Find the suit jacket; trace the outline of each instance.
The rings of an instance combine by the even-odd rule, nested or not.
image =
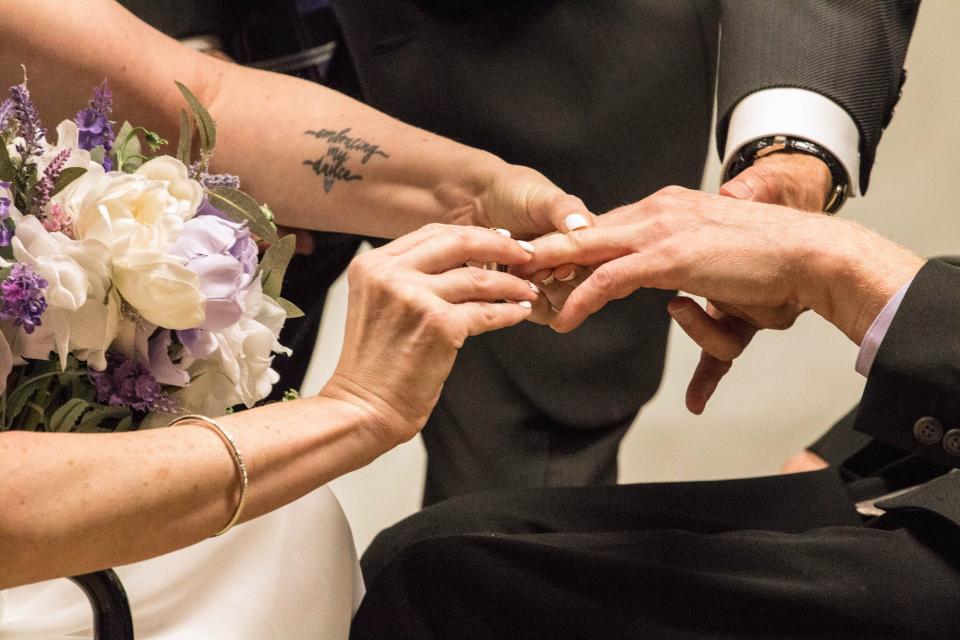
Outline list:
[[[941,475],[960,466],[960,449],[951,446],[951,439],[960,435],[950,430],[960,429],[960,266],[933,259],[920,271],[907,292],[874,360],[854,425],[857,430],[877,439],[848,458],[848,465],[860,465],[865,472],[870,467],[900,470],[904,480],[925,481],[925,475],[937,476],[912,492],[877,505],[891,511],[920,511],[936,514],[960,526],[960,474]],[[928,426],[932,417],[941,428],[924,431],[922,418]],[[902,471],[905,466],[911,469],[909,473]]]
[[[718,53],[720,58],[718,142],[722,145],[727,121],[735,104],[748,93],[772,86],[799,86],[823,93],[848,109],[862,131],[865,184],[882,124],[895,103],[905,49],[916,13],[916,1],[881,7],[867,0],[826,2],[811,0],[771,3],[766,0],[670,0],[468,0],[335,0],[334,7],[359,76],[364,98],[375,107],[412,124],[494,152],[509,161],[537,168],[566,190],[583,198],[592,211],[604,211],[639,199],[670,183],[698,188],[707,149]],[[572,335],[560,336],[548,329],[527,324],[476,338],[500,364],[502,371],[545,415],[570,426],[593,427],[629,419],[655,392],[661,377],[669,319],[664,306],[672,292],[647,290],[610,305]],[[718,44],[721,15],[724,21],[724,39]]]

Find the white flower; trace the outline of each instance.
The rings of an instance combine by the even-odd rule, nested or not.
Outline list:
[[[277,340],[286,316],[285,312],[273,299],[263,295],[259,279],[254,279],[249,288],[245,290],[243,300],[244,316],[236,323],[220,331],[209,332],[216,344],[213,354],[193,364],[188,360],[184,363],[193,380],[199,371],[209,371],[209,363],[215,363],[216,369],[224,374],[234,385],[236,398],[233,403],[242,402],[249,407],[267,396],[280,376],[271,368],[273,353],[290,353]]]
[[[76,237],[83,239],[95,239],[112,248],[116,243],[128,241],[140,248],[162,250],[175,240],[183,222],[194,214],[202,201],[203,192],[200,184],[189,178],[187,167],[177,160],[168,156],[162,156],[146,162],[133,174],[114,172],[105,173],[100,165],[91,165],[88,172],[70,184],[52,199],[70,216]]]
[[[59,354],[62,366],[66,365],[66,356],[74,350],[79,358],[88,360],[95,369],[102,369],[107,365],[103,356],[116,334],[119,320],[119,302],[111,292],[108,263],[109,255],[102,243],[93,240],[75,241],[61,233],[48,233],[34,215],[20,218],[11,244],[16,261],[30,266],[49,283],[43,294],[48,306],[42,317],[42,325],[31,334],[21,333],[18,339],[18,356],[45,359],[52,350]]]
[[[113,281],[122,296],[150,323],[169,329],[192,329],[204,323],[206,299],[201,290],[198,274],[184,266],[186,260],[161,251],[135,249],[126,242],[113,246]]]
[[[146,162],[132,175],[115,172],[105,173],[100,165],[92,165],[88,172],[70,184],[52,200],[66,212],[73,225],[73,233],[78,239],[98,241],[107,247],[112,260],[113,281],[122,296],[150,323],[170,329],[188,329],[202,325],[205,318],[205,302],[197,275],[185,267],[186,259],[167,253],[185,221],[197,211],[202,199],[202,186],[188,176],[188,169],[174,157],[162,156]]]

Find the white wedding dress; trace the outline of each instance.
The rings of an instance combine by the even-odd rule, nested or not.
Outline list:
[[[324,487],[281,509],[239,526],[224,535],[154,559],[116,568],[130,599],[136,639],[325,640],[347,639],[350,621],[364,592],[350,529],[337,500],[330,490]],[[60,640],[92,637],[90,606],[79,588],[65,578],[0,591],[0,639]]]

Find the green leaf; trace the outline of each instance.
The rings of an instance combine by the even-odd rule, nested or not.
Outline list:
[[[206,109],[192,92],[184,85],[177,81],[176,85],[185,98],[193,113],[200,136],[201,151],[205,161],[212,153],[216,144],[216,126],[214,121]]]
[[[50,419],[49,430],[56,432],[68,432],[72,430],[84,413],[90,406],[86,401],[80,398],[72,398],[68,400],[55,411]]]
[[[305,314],[299,307],[292,302],[279,296],[276,300],[286,313],[286,318],[289,319],[303,317]]]
[[[116,137],[117,143],[114,147],[113,151],[116,161],[114,164],[117,170],[124,171],[129,173],[135,171],[142,163],[142,146],[136,130],[129,122],[125,121],[118,132]]]
[[[275,299],[279,298],[286,269],[295,251],[296,239],[293,234],[287,234],[277,243],[270,246],[265,253],[260,263],[263,293]]]
[[[99,428],[108,420],[116,420],[121,421],[132,413],[128,408],[122,407],[112,407],[100,405],[93,405],[95,408],[86,415],[81,422],[77,425],[76,430],[80,432],[91,432],[95,431]]]
[[[98,145],[90,151],[90,158],[91,162],[102,165],[106,152],[102,145]]]
[[[67,186],[85,173],[86,173],[87,169],[82,167],[68,167],[61,171],[54,184],[54,188],[51,195],[55,195],[62,191]]]
[[[272,245],[280,241],[275,228],[265,217],[260,206],[253,198],[238,190],[224,187],[215,187],[207,191],[209,203],[237,223],[247,222],[251,232]]]
[[[134,428],[133,423],[133,418],[132,414],[121,419],[114,431],[119,432],[129,431]]]
[[[189,167],[191,162],[192,148],[192,139],[193,135],[192,128],[189,116],[185,110],[181,109],[180,118],[180,133],[176,155],[177,159],[185,165]]]
[[[0,138],[0,181],[11,182],[15,180],[16,171],[3,138]]]

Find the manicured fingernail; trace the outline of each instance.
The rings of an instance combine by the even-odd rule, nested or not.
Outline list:
[[[532,282],[528,281],[527,283],[532,292],[539,295],[540,291],[539,287],[538,287]]]
[[[535,249],[533,245],[529,242],[522,240],[518,240],[517,242],[520,246],[523,249],[529,253],[534,253]]]
[[[571,270],[569,274],[563,277],[557,276],[557,280],[561,282],[568,282],[572,280],[573,280],[576,275],[576,274],[575,270]]]
[[[564,223],[568,231],[573,231],[587,227],[588,223],[586,219],[582,214],[575,213],[569,215],[565,218]]]
[[[726,184],[726,190],[732,194],[736,199],[747,200],[753,195],[753,193],[749,186],[742,181],[734,181]]]
[[[511,238],[512,236],[511,232],[509,230],[502,228],[492,228],[492,230],[493,230],[499,234],[507,238]]]
[[[532,309],[532,303],[529,301],[522,301],[518,302],[519,305],[520,306],[526,309]]]
[[[551,275],[541,281],[541,285],[545,287],[549,287],[556,282],[555,276],[551,274]]]

